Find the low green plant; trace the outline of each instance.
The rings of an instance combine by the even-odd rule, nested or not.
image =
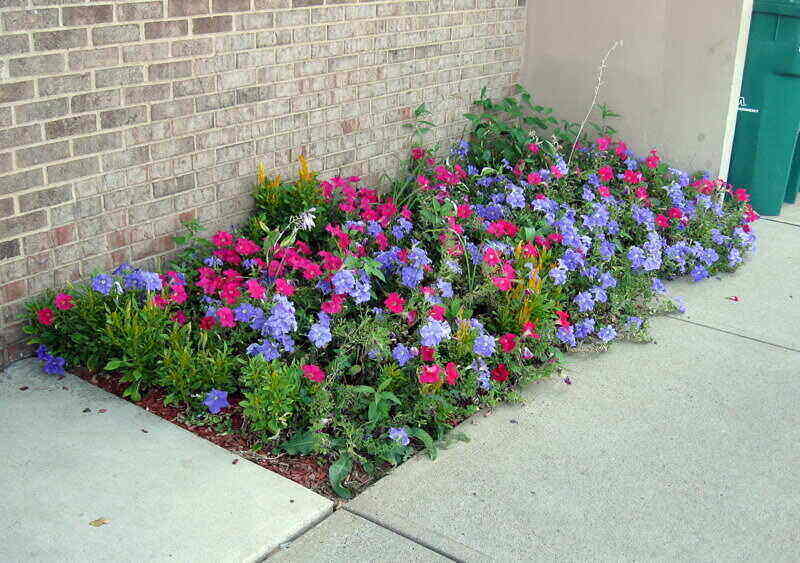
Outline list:
[[[122,376],[119,381],[129,384],[122,395],[136,401],[140,400],[145,389],[159,382],[159,363],[162,352],[166,345],[173,322],[166,311],[155,306],[150,301],[140,304],[135,296],[130,296],[120,308],[108,314],[103,337],[104,342],[109,348],[110,359],[104,367],[105,370],[119,372]]]
[[[268,433],[272,435],[268,440],[274,438],[287,428],[294,425],[297,421],[301,400],[305,393],[301,381],[302,377],[300,368],[277,360],[270,362],[259,356],[250,358],[245,365],[242,374],[243,392],[244,400],[240,403],[251,430],[260,433]]]

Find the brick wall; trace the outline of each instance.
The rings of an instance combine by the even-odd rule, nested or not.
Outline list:
[[[426,102],[439,126],[430,141],[456,139],[465,127],[461,115],[485,84],[495,95],[517,80],[525,22],[524,0],[403,0],[399,1],[279,0],[0,0],[0,350],[0,366],[25,352],[18,317],[25,299],[46,288],[80,280],[125,261],[152,265],[173,250],[172,236],[183,219],[196,218],[209,227],[228,226],[244,219],[252,203],[249,195],[258,161],[272,172],[292,176],[300,152],[324,175],[361,175],[369,179],[396,168],[397,156],[408,144],[408,132],[401,126],[418,104]]]

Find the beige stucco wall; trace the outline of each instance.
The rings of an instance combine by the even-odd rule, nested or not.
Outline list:
[[[687,171],[707,170],[725,177],[727,171],[753,0],[606,0],[600,3],[581,0],[528,0],[527,38],[522,79],[538,102],[556,108],[559,116],[578,121],[582,119],[592,99],[598,65],[609,47],[617,40],[624,42],[610,57],[599,99],[624,116],[613,121],[621,136],[640,154],[654,148]]]

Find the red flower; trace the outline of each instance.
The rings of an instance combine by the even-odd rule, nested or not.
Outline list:
[[[177,323],[182,325],[186,323],[187,321],[187,317],[184,312],[180,311],[176,311],[171,317],[172,320]]]
[[[506,333],[505,335],[501,336],[498,340],[499,343],[503,352],[508,353],[512,352],[516,346],[517,335],[510,333]]]
[[[505,364],[499,364],[491,373],[491,378],[492,380],[500,382],[508,380],[510,374]]]
[[[540,147],[537,145],[539,144],[531,143],[527,145],[527,149],[532,153],[536,154],[536,153],[540,152]]]
[[[646,163],[649,168],[654,169],[658,167],[661,161],[661,160],[657,152],[658,151],[654,149],[650,151],[650,156],[646,159]]]
[[[605,151],[609,149],[611,145],[612,141],[611,137],[606,136],[602,137],[596,139],[596,143],[598,151]]]
[[[72,300],[73,298],[70,294],[61,293],[55,296],[54,303],[56,308],[60,310],[68,310],[76,306],[75,305]]]
[[[457,217],[466,219],[473,215],[473,210],[471,206],[467,204],[457,205]]]
[[[675,207],[671,207],[667,212],[668,216],[674,219],[679,219],[683,217],[683,213],[680,208]]]
[[[229,282],[225,283],[219,294],[222,301],[229,305],[234,304],[240,296],[240,292],[238,286],[235,282]],[[253,279],[248,281],[254,281]]]
[[[635,190],[635,194],[637,198],[644,200],[646,200],[649,196],[647,189],[645,186],[640,186]]]
[[[537,185],[543,182],[543,179],[541,175],[537,172],[533,172],[528,175],[526,179],[529,184],[533,185]]]
[[[663,228],[667,228],[670,225],[669,218],[663,215],[657,215],[655,219],[655,221],[656,225]]]
[[[384,304],[388,310],[394,313],[398,314],[402,313],[406,301],[396,292],[391,292],[387,297],[384,302]]]
[[[53,324],[55,316],[53,311],[49,308],[44,308],[37,311],[37,318],[40,323],[48,326]]]
[[[499,220],[491,223],[487,229],[488,233],[498,237],[507,236],[514,237],[518,232],[518,227],[512,223],[504,220]]]
[[[317,383],[321,383],[325,378],[326,374],[319,366],[311,364],[306,364],[301,367],[304,377],[312,381]]]
[[[445,379],[448,385],[454,385],[460,376],[456,363],[450,362],[445,365]]]
[[[572,325],[569,321],[569,314],[565,311],[556,311],[555,313],[558,317],[557,325],[558,323],[562,328],[567,328]]]
[[[440,366],[436,365],[432,365],[430,366],[422,366],[421,370],[418,377],[420,383],[435,383],[439,382],[439,375],[441,370]]]
[[[225,231],[219,231],[211,238],[214,245],[218,247],[226,246],[230,246],[233,242],[233,238],[231,234]]]
[[[611,197],[611,192],[609,187],[604,185],[599,185],[601,186],[598,186],[597,190],[600,196],[606,198]]]
[[[420,346],[419,351],[421,360],[427,362],[431,362],[435,361],[435,355],[436,351],[434,348],[426,346]]]
[[[248,293],[252,299],[262,299],[265,297],[266,291],[264,287],[260,285],[258,281],[254,279],[250,279],[245,283]]]
[[[732,194],[735,199],[739,201],[745,202],[749,201],[750,197],[746,190],[742,188],[733,191]]]
[[[344,295],[338,294],[334,294],[329,301],[323,302],[321,306],[322,311],[328,314],[337,314],[341,312],[344,303],[346,299]]]
[[[199,326],[203,330],[209,330],[215,326],[216,321],[215,317],[211,316],[206,316],[201,319]]]
[[[188,300],[188,296],[185,289],[184,285],[173,284],[171,287],[172,292],[170,293],[169,297],[172,302],[178,304],[183,304]]]
[[[425,149],[419,147],[415,147],[411,149],[411,154],[413,159],[418,160],[423,159],[426,153]]]

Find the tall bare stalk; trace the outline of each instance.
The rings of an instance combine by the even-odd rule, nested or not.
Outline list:
[[[607,62],[610,56],[616,49],[618,47],[623,45],[623,40],[617,40],[609,49],[603,58],[599,67],[598,68],[598,72],[596,77],[597,81],[594,90],[593,98],[585,117],[581,123],[576,139],[573,143],[567,164],[569,167],[578,141],[580,139],[585,126],[596,104],[600,89],[603,84],[603,76],[604,72],[607,67]]]

